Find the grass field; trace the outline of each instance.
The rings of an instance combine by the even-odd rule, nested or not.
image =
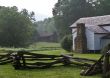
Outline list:
[[[49,47],[61,47],[60,44],[56,43],[43,42],[37,42],[39,43],[34,43],[32,46],[31,44],[29,48],[36,48]]]
[[[101,77],[100,73],[99,75],[91,76],[80,76],[80,72],[83,68],[82,67],[72,66],[65,66],[67,67],[61,66],[53,67],[46,69],[39,69],[23,70],[14,70],[14,68],[10,65],[12,64],[7,64],[9,65],[0,65],[0,78],[101,78]],[[98,54],[79,54],[75,53],[74,56],[77,57],[81,57],[88,58],[97,59],[102,55]],[[61,50],[44,51],[42,51],[36,52],[38,53],[53,54],[57,54],[55,55],[67,53],[65,51],[61,49]],[[42,43],[38,45],[40,45],[41,48],[43,46],[44,48],[43,43]],[[56,42],[54,47],[60,44],[56,44]],[[49,46],[53,45],[55,44],[52,44]],[[46,44],[47,46],[47,43]]]

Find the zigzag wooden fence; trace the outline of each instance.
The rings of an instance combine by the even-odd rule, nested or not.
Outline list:
[[[18,53],[12,56],[13,58],[13,65],[15,69],[19,69],[32,68],[40,68],[49,67],[55,63],[56,63],[56,61],[54,62],[48,63],[44,62],[40,62],[43,61],[56,60],[62,56],[54,55],[49,55],[41,54],[31,53],[27,51],[18,51],[20,52],[16,52]]]
[[[32,68],[48,68],[52,66],[54,66],[58,64],[63,65],[72,65],[72,64],[80,66],[85,66],[89,67],[98,60],[87,59],[85,58],[78,58],[74,57],[74,59],[72,56],[66,55],[53,55],[39,54],[33,53],[26,51],[20,51],[18,52],[12,56],[13,58],[13,65],[15,69],[19,69]]]
[[[103,74],[103,78],[110,78],[110,51],[109,51],[100,57],[99,60],[96,60],[84,58],[79,58],[68,55],[51,55],[41,54],[33,53],[29,51],[24,50],[20,50],[18,51],[14,51],[4,52],[0,52],[0,65],[3,65],[8,63],[12,63],[14,68],[17,69],[26,69],[41,68],[47,68],[58,65],[58,66],[61,65],[72,65],[83,66],[87,68],[83,70],[82,70],[80,74],[85,76],[92,75],[96,74],[101,73]],[[36,50],[31,50],[34,51]]]

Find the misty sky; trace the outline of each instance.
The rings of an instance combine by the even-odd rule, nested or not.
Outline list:
[[[41,20],[48,17],[52,17],[52,9],[54,6],[54,4],[58,1],[56,0],[0,0],[0,6],[16,6],[20,9],[19,10],[23,8],[25,8],[30,11],[34,11],[36,15],[37,20]]]

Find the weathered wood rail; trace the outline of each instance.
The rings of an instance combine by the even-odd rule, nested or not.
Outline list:
[[[80,73],[81,75],[88,76],[100,73],[102,73],[103,69],[102,71],[103,61],[104,55],[103,55],[98,59],[100,60],[98,60],[93,64],[89,67],[84,70]]]
[[[85,76],[92,75],[100,73],[103,74],[102,77],[103,78],[110,78],[110,49],[109,51],[105,53],[101,56],[99,60],[96,61],[98,62],[96,62],[88,68],[82,71],[80,74]]]
[[[4,52],[0,52],[0,65],[4,65],[5,64],[13,62],[12,61],[11,57],[10,57],[13,52],[9,51],[10,52],[6,52],[2,51]]]
[[[28,51],[19,51],[11,57],[13,57],[13,65],[15,69],[19,69],[32,68],[48,68],[52,66],[54,66],[58,64],[67,65],[73,65],[71,64],[82,66],[88,66],[88,67],[92,65],[90,64],[93,63],[94,63],[97,61],[95,60],[83,58],[78,58],[74,57],[74,59],[72,56],[66,55],[50,55],[42,54],[32,53]],[[87,63],[87,62],[91,62],[91,63]]]
[[[110,50],[106,53],[105,54],[103,65],[103,69],[102,67],[103,71],[103,78],[110,78]]]
[[[67,57],[60,55],[47,55],[43,54],[31,53],[27,51],[21,51],[17,52],[17,54],[13,55],[13,65],[15,69],[19,69],[30,68],[46,68],[50,67],[55,64],[62,63],[60,62],[65,62],[66,65],[67,63],[66,59],[67,61],[66,57],[67,59]],[[32,60],[31,61],[31,62],[28,61]],[[50,61],[51,59],[51,63]]]

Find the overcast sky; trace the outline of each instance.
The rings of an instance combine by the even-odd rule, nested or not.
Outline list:
[[[20,9],[25,8],[30,11],[34,11],[36,15],[37,20],[41,20],[48,17],[52,17],[52,9],[57,1],[58,0],[0,0],[0,6],[16,6]]]

